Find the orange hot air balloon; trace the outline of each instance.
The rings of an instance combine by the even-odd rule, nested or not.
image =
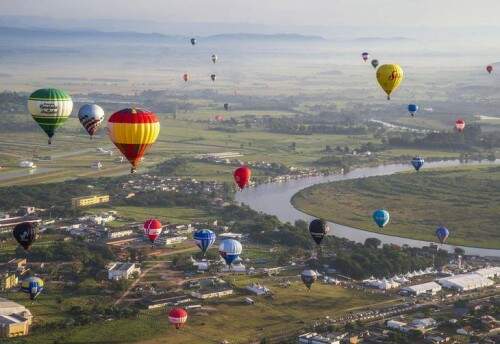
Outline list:
[[[488,65],[486,68],[487,72],[490,74],[491,74],[493,70],[493,66],[492,65]]]
[[[248,166],[243,166],[236,169],[233,174],[235,182],[241,190],[245,188],[248,184],[250,180],[251,176],[251,170]]]
[[[186,83],[189,79],[189,76],[186,72],[183,76],[183,79]]]
[[[111,140],[115,145],[129,161],[132,164],[131,173],[134,173],[141,160],[146,152],[156,140],[159,134],[160,128],[160,124],[156,115],[152,112],[146,110],[133,108],[126,108],[115,113],[108,119],[108,133]]]
[[[461,119],[457,119],[455,123],[455,127],[458,132],[463,132],[463,131],[465,127],[465,121]]]

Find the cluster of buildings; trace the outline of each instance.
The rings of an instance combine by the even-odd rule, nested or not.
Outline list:
[[[428,275],[436,274],[438,272],[434,269],[429,267],[424,270],[420,270],[411,272],[401,275],[396,275],[390,278],[375,279],[374,277],[370,277],[370,278],[362,281],[364,285],[382,290],[386,290],[398,288],[402,285],[410,283],[412,278],[420,277]]]
[[[27,335],[29,332],[29,328],[32,323],[33,316],[27,308],[19,304],[4,298],[0,298],[0,338],[9,338],[23,336]]]
[[[141,270],[135,263],[121,262],[113,262],[108,264],[106,268],[107,270],[109,280],[116,280],[114,281],[125,279],[130,279],[135,274],[140,274]]]

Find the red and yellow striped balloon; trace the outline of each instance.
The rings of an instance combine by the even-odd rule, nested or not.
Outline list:
[[[127,108],[114,113],[108,120],[108,131],[110,139],[128,160],[132,166],[131,172],[134,173],[143,156],[150,147],[156,140],[159,134],[160,128],[160,124],[156,115],[152,112],[143,109]]]

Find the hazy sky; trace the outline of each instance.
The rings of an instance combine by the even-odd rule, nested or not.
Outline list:
[[[0,0],[0,15],[13,15],[42,16],[86,19],[91,18],[130,19],[162,21],[191,22],[243,22],[261,24],[296,25],[314,25],[329,26],[338,25],[363,26],[368,25],[385,26],[389,25],[400,26],[457,26],[498,25],[498,18],[500,11],[500,0],[478,0],[474,1],[458,0],[16,0]]]

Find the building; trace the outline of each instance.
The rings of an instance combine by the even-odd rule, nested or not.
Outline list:
[[[26,258],[16,258],[18,259],[13,259],[7,262],[8,267],[12,269],[22,273],[26,268],[27,262]]]
[[[257,295],[266,295],[270,293],[270,290],[266,287],[257,283],[253,283],[247,286],[246,285],[246,290],[247,290]]]
[[[234,263],[229,266],[228,265],[224,265],[224,266],[221,270],[221,272],[228,272],[240,274],[245,274],[246,272],[246,266],[240,262],[238,263]]]
[[[423,294],[434,295],[442,290],[442,286],[435,282],[427,282],[429,283],[420,284],[407,287],[403,288],[402,291],[406,292],[409,294],[416,296]]]
[[[179,244],[187,240],[188,238],[185,236],[160,236],[154,243],[160,246],[164,245],[165,246],[170,245]]]
[[[123,230],[119,231],[108,231],[108,239],[113,239],[125,237],[130,236],[134,234],[133,230]]]
[[[423,332],[427,331],[436,327],[437,325],[437,321],[432,318],[423,318],[419,319],[415,319],[409,324],[409,328],[412,329],[419,330]]]
[[[117,262],[109,264],[107,271],[108,271],[108,279],[112,280],[129,279],[133,273],[137,272],[140,273],[140,268],[136,267],[134,263],[126,263]]]
[[[18,285],[19,282],[17,274],[7,272],[0,276],[0,289],[1,291],[5,291],[10,289]]]
[[[474,272],[473,273],[461,274],[443,278],[436,280],[443,288],[452,289],[458,291],[466,291],[478,289],[494,285],[493,281]]]
[[[301,344],[340,344],[340,342],[345,336],[346,335],[329,334],[321,335],[315,332],[309,332],[311,333],[306,333],[299,336],[298,339],[298,343]]]
[[[383,280],[371,279],[363,280],[363,284],[382,290],[387,290],[397,288],[401,285],[400,284],[392,280],[388,280],[384,278]]]
[[[90,206],[103,203],[107,203],[111,200],[109,195],[93,195],[95,196],[80,197],[71,199],[72,206],[74,209],[79,208]]]
[[[479,269],[473,272],[476,274],[478,274],[486,278],[495,278],[500,277],[500,267],[489,267],[485,268]]]
[[[29,329],[29,324],[27,319],[23,317],[18,315],[13,314],[11,315],[0,315],[0,338],[7,338],[18,337],[28,335]]]

